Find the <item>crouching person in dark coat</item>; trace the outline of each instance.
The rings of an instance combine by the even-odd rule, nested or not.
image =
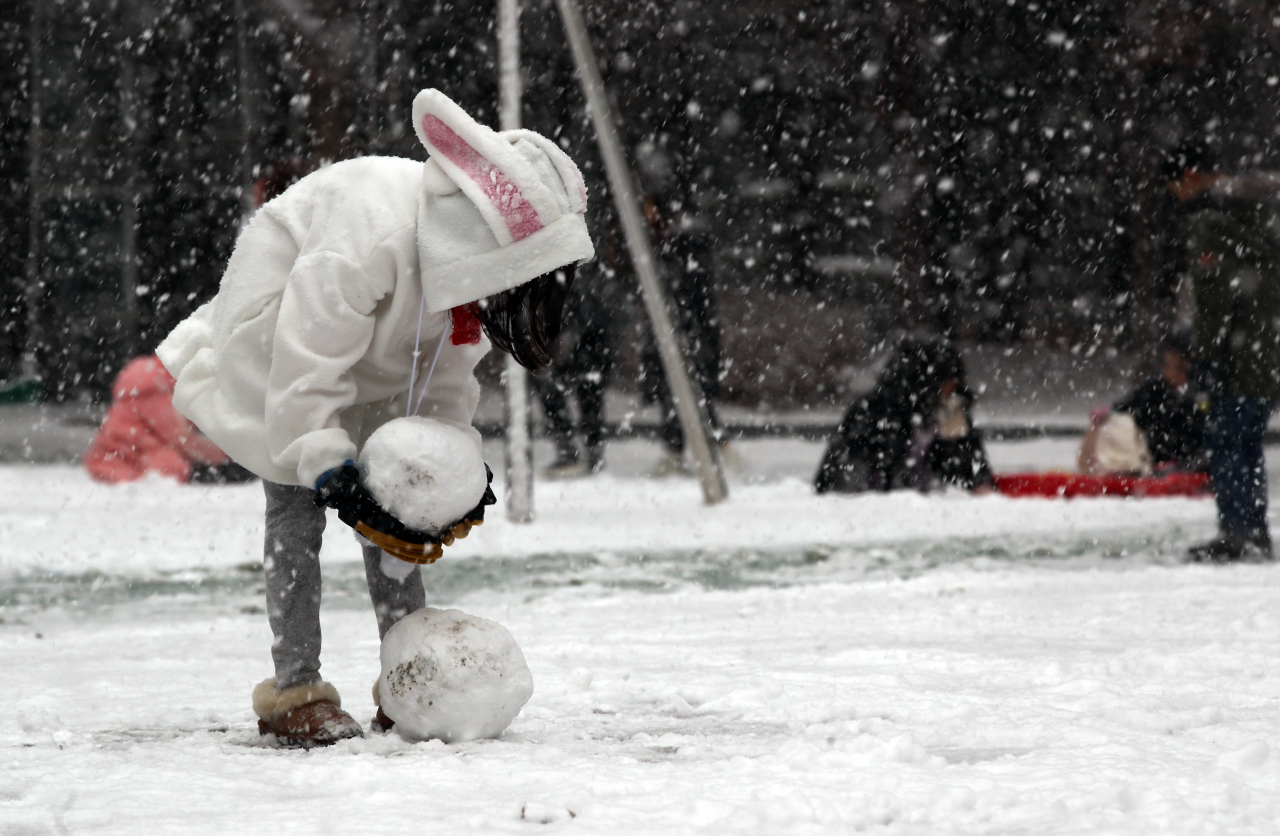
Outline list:
[[[952,485],[971,490],[991,487],[993,480],[983,445],[972,429],[971,410],[974,398],[966,383],[963,362],[956,349],[943,340],[907,338],[900,343],[880,375],[873,390],[855,399],[828,445],[814,482],[817,493],[879,491],[908,487],[924,491],[940,486]]]

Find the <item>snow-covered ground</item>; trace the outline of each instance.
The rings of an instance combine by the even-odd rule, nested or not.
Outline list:
[[[536,693],[502,739],[451,746],[376,736],[310,752],[274,750],[260,741],[248,702],[251,686],[269,674],[269,635],[260,597],[261,487],[178,487],[159,479],[115,488],[94,485],[71,466],[0,465],[5,501],[0,504],[0,833],[512,833],[533,831],[606,834],[741,833],[1276,833],[1280,822],[1280,567],[1191,567],[1180,562],[1186,546],[1214,531],[1213,503],[1203,500],[1014,500],[958,494],[815,497],[806,485],[821,446],[783,440],[734,443],[742,461],[727,504],[704,508],[694,481],[639,478],[658,458],[655,446],[631,441],[611,446],[608,476],[538,485],[537,523],[514,527],[497,514],[427,571],[429,601],[500,621],[518,638],[534,675]],[[334,519],[325,546],[324,669],[358,719],[372,716],[370,687],[379,670],[375,627],[350,534]],[[1070,466],[1074,440],[991,445],[999,470]]]

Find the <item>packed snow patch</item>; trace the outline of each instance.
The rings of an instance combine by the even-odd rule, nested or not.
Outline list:
[[[499,736],[510,724],[533,693],[533,682],[525,658],[511,634],[499,623],[452,609],[443,610],[425,607],[401,619],[386,633],[381,646],[382,671],[378,681],[380,705],[402,737],[411,740],[439,739],[451,743]]]
[[[470,427],[437,419],[413,416],[389,421],[370,436],[360,454],[360,462],[364,469],[366,486],[380,504],[409,527],[435,534],[456,522],[479,504],[488,482],[477,434]]]

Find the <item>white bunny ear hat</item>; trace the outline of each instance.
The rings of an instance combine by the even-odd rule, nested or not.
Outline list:
[[[585,225],[586,191],[582,175],[572,160],[554,143],[535,132],[524,130],[497,132],[478,123],[439,90],[428,89],[418,93],[413,106],[414,129],[431,156],[424,173],[424,195],[418,233],[424,291],[428,310],[440,311],[509,289],[553,270],[591,258],[595,252]],[[483,229],[475,229],[473,207],[483,221]],[[458,201],[464,196],[468,207]]]

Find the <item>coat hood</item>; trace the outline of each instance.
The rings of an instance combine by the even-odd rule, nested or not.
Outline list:
[[[418,234],[423,290],[428,310],[438,312],[510,289],[558,268],[591,258],[595,253],[584,221],[587,197],[583,177],[575,164],[556,144],[533,131],[521,130],[497,132],[476,122],[444,94],[431,88],[418,94],[412,107],[416,133],[431,156],[424,168]]]
[[[155,354],[135,359],[126,365],[114,381],[112,393],[113,399],[118,400],[134,397],[143,397],[160,394],[171,394],[174,390],[175,381]]]

